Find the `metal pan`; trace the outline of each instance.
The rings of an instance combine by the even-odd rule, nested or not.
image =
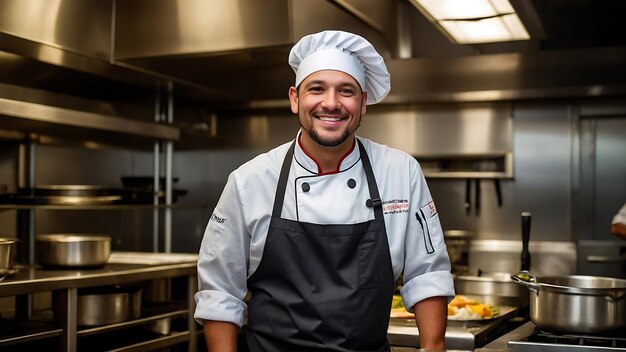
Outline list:
[[[574,333],[605,333],[613,331],[624,331],[626,327],[626,280],[606,277],[588,276],[559,276],[538,278],[528,271],[523,271],[511,277],[514,281],[528,288],[530,299],[529,313],[531,321],[538,327],[545,330]]]
[[[83,234],[47,234],[36,236],[36,256],[38,263],[44,267],[71,267],[75,268],[104,267],[108,261],[111,251],[111,237],[103,235]]]

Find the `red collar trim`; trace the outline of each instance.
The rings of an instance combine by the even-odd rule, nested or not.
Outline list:
[[[297,140],[297,141],[300,148],[304,153],[306,155],[312,160],[314,161],[317,167],[317,168],[318,175],[326,175],[338,173],[340,172],[340,167],[344,159],[348,157],[353,151],[355,147],[356,143],[356,136],[353,142],[353,144],[351,149],[340,158],[337,166],[336,170],[323,173],[321,168],[320,165],[317,160],[304,149],[301,143],[301,134]]]

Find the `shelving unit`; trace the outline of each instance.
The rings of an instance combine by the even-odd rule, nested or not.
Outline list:
[[[188,343],[188,351],[196,351],[197,332],[196,323],[193,318],[194,303],[193,296],[197,290],[196,265],[195,260],[181,263],[147,264],[135,264],[111,263],[102,269],[66,270],[45,270],[37,268],[21,268],[15,275],[0,282],[0,296],[5,297],[52,291],[59,295],[58,303],[61,307],[55,315],[50,312],[46,315],[33,317],[27,321],[18,319],[2,319],[3,327],[11,326],[11,328],[0,329],[0,349],[18,345],[26,346],[30,343],[53,338],[58,341],[58,351],[78,352],[81,341],[118,332],[117,345],[113,344],[105,349],[119,351],[142,350],[147,351],[176,345],[182,343]],[[167,278],[182,278],[186,280],[186,296],[183,300],[160,304],[143,305],[140,318],[113,324],[95,327],[77,327],[77,301],[79,288],[132,284],[140,284],[147,281]],[[184,328],[166,335],[145,333],[143,327],[151,323],[168,318],[180,318],[187,322]],[[118,336],[131,333],[140,338],[132,341]],[[167,258],[168,254],[158,253],[160,259]]]
[[[64,351],[94,350],[94,345],[99,350],[124,351],[146,351],[157,350],[186,343],[188,351],[195,351],[198,332],[193,318],[194,304],[193,296],[197,290],[196,261],[153,263],[109,263],[105,268],[86,270],[48,270],[37,267],[34,255],[35,234],[35,213],[42,211],[109,211],[153,211],[154,253],[158,250],[158,231],[163,230],[165,252],[171,252],[171,213],[174,206],[172,200],[172,173],[173,143],[180,139],[180,129],[173,125],[173,106],[172,83],[155,86],[154,121],[118,116],[105,112],[106,103],[84,101],[76,97],[69,97],[65,102],[62,96],[41,91],[30,92],[28,88],[3,85],[0,90],[0,123],[4,139],[19,145],[19,155],[16,162],[18,180],[16,187],[36,188],[35,166],[38,145],[44,141],[63,141],[72,147],[96,146],[103,149],[112,146],[137,150],[152,150],[154,154],[154,166],[155,194],[152,204],[35,205],[25,204],[0,204],[0,211],[16,210],[18,240],[26,249],[17,273],[0,281],[0,297],[15,297],[15,313],[12,318],[0,317],[0,350],[53,349]],[[144,304],[140,318],[119,323],[93,327],[77,326],[77,301],[80,288],[131,284],[147,284],[151,280],[184,280],[185,296],[172,302]],[[33,311],[33,296],[40,293],[51,294],[55,298],[54,309]],[[171,320],[173,328],[168,334],[151,332],[146,327],[164,320]],[[158,197],[160,178],[165,177],[164,201]],[[159,258],[167,258],[171,253],[158,253]],[[13,88],[17,92],[18,99],[11,95]],[[164,221],[159,220],[162,214]]]

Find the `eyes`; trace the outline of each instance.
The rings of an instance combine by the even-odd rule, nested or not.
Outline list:
[[[336,89],[336,92],[340,95],[346,97],[350,97],[354,96],[358,94],[356,88],[348,86],[344,87],[340,87]],[[327,90],[331,90],[333,88],[326,88],[325,86],[321,85],[312,85],[308,87],[307,86],[306,91],[313,94],[322,94],[326,92]]]

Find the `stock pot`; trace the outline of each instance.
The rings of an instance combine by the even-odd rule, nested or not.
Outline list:
[[[510,276],[514,281],[530,289],[529,308],[530,319],[538,328],[550,331],[577,333],[611,333],[626,329],[626,280],[614,278],[593,276],[559,276],[538,278],[528,271],[522,271],[516,275]]]
[[[85,234],[45,234],[36,237],[36,256],[38,263],[45,267],[101,267],[105,266],[108,261],[111,250],[111,236]]]

